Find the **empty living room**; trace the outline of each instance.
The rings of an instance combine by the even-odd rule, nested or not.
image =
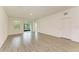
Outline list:
[[[0,52],[79,52],[79,6],[1,6],[0,9]]]

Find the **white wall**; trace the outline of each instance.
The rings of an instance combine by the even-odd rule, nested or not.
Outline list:
[[[75,41],[79,42],[79,7],[75,8],[74,8],[69,11],[70,13],[71,18],[72,16],[72,25],[71,28],[72,26],[71,31],[72,31],[71,35],[71,39],[74,41]]]
[[[9,18],[9,32],[8,30],[9,34],[10,35],[19,34],[24,32],[24,20],[21,18]],[[16,21],[17,19],[20,23],[20,29],[17,31],[14,26],[16,24],[14,22]]]
[[[7,38],[8,34],[8,18],[4,11],[2,7],[0,7],[0,49],[1,47]]]
[[[37,32],[37,20],[34,20],[32,25],[33,27],[33,32]]]
[[[68,9],[64,11],[51,15],[44,18],[38,20],[38,32],[39,32],[51,35],[53,36],[62,37],[68,38],[74,41],[75,41],[79,42],[79,7],[73,7],[75,8]],[[68,15],[65,15],[64,17],[64,12],[68,12]]]

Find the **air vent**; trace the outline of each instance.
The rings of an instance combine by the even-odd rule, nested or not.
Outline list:
[[[64,15],[68,15],[67,11],[66,13],[65,11]]]

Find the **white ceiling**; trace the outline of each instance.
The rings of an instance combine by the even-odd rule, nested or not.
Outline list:
[[[31,19],[38,19],[52,14],[56,13],[65,9],[71,8],[71,5],[70,7],[68,6],[5,6],[7,7],[3,7],[9,17],[23,17]],[[31,13],[32,13],[32,15],[28,15]]]

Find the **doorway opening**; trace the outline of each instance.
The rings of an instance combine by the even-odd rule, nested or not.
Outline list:
[[[28,32],[29,30],[29,33],[32,29],[31,26],[31,22],[27,20],[24,20],[24,32]]]
[[[27,31],[31,31],[30,26],[30,24],[26,23],[24,23],[24,32]]]

